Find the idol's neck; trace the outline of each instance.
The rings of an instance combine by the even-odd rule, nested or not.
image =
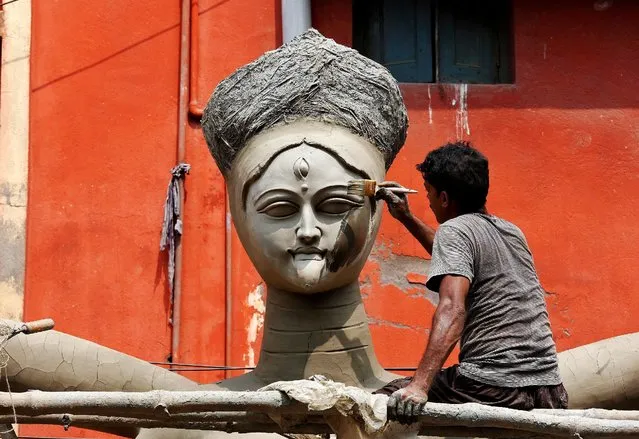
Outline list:
[[[360,387],[373,388],[388,381],[391,377],[383,370],[378,362],[373,349],[366,313],[364,309],[358,283],[356,282],[345,287],[320,294],[306,295],[286,292],[269,287],[267,293],[267,300],[264,330],[261,353],[254,373],[262,380],[267,382],[304,379],[317,374],[323,375],[333,380]]]

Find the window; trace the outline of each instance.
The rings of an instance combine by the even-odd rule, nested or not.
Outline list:
[[[509,83],[513,80],[512,69],[511,0],[491,0],[487,1],[467,0],[353,0],[353,46],[364,55],[386,66],[399,82]]]

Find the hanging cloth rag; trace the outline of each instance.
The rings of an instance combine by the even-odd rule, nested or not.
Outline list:
[[[181,163],[171,169],[172,176],[168,186],[164,209],[164,215],[160,245],[160,250],[165,251],[168,247],[168,276],[170,292],[170,302],[172,305],[174,299],[175,257],[175,251],[177,243],[182,234],[182,226],[180,198],[180,189],[179,180],[184,179],[186,175],[190,172],[191,165],[186,163]],[[172,314],[168,319],[172,324]]]

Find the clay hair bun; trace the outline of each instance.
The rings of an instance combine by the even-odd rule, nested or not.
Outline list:
[[[279,48],[266,53],[254,61],[240,68],[217,85],[203,113],[202,126],[208,146],[222,173],[227,175],[237,154],[251,137],[269,128],[301,119],[321,121],[339,125],[366,139],[382,151],[387,170],[405,141],[408,124],[406,109],[397,83],[387,69],[355,51],[321,35],[317,30],[310,29]]]

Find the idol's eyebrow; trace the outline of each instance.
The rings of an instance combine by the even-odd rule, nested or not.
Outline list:
[[[336,184],[334,185],[326,186],[313,195],[313,200],[320,200],[328,195],[332,194],[342,196],[357,202],[362,201],[362,197],[355,195],[348,195],[348,188],[346,184]]]
[[[290,190],[282,188],[273,188],[275,189],[270,189],[263,192],[255,197],[254,201],[254,205],[261,205],[269,201],[273,198],[280,197],[296,197],[297,195],[296,193]]]
[[[347,191],[347,185],[335,184],[336,185],[332,185],[324,187],[317,191],[313,198],[320,197],[324,195],[328,192],[338,192],[342,193],[343,191],[344,195]]]

